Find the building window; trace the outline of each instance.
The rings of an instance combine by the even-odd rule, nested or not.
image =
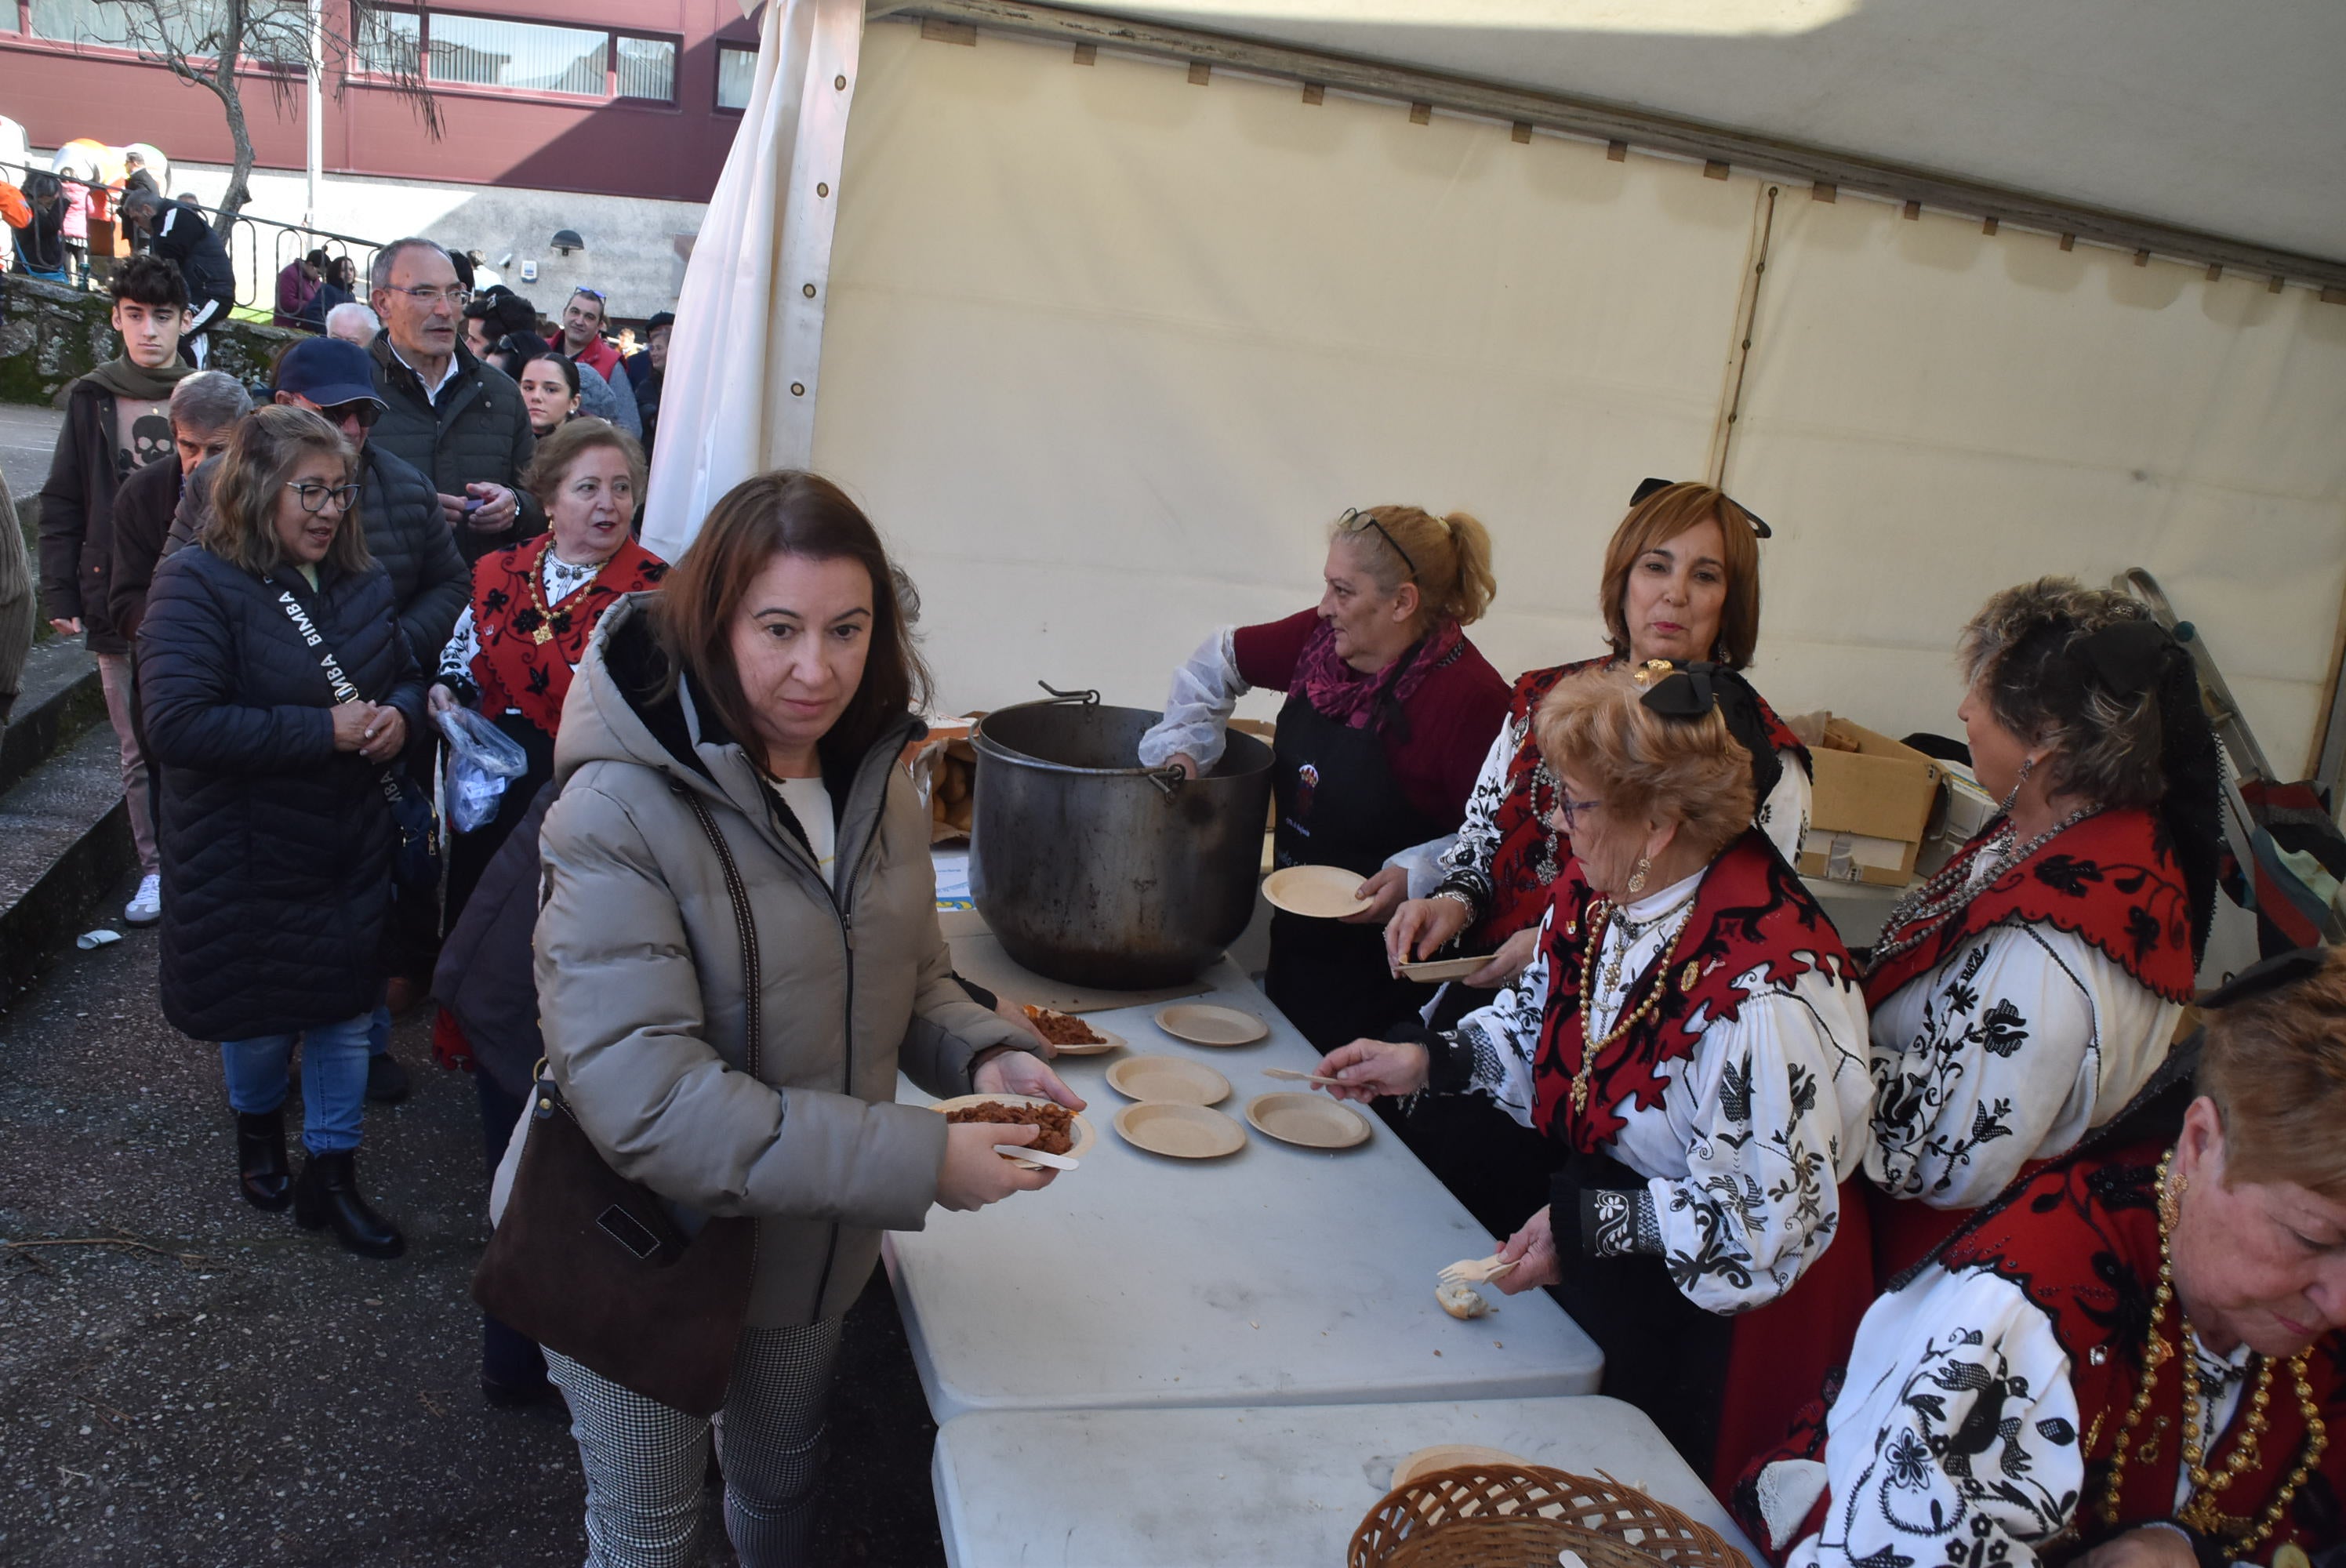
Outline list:
[[[604,32],[484,18],[436,14],[432,16],[427,44],[429,75],[434,81],[596,97],[606,96],[609,35]]]
[[[418,68],[422,47],[421,17],[415,14],[371,8],[360,14],[360,25],[355,42],[358,66],[364,71],[384,75],[413,75]]]
[[[619,36],[616,41],[616,95],[622,97],[670,102],[674,101],[677,45],[673,40]]]
[[[747,108],[754,82],[757,56],[756,49],[720,45],[718,55],[717,108],[738,111]]]
[[[123,6],[98,4],[97,0],[31,0],[28,28],[34,36],[66,43],[126,47],[133,43]]]

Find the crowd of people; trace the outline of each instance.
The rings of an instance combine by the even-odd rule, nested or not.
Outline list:
[[[2184,1032],[2218,882],[2220,759],[2187,652],[2133,601],[2050,577],[1994,594],[1962,635],[1962,742],[1919,738],[1967,765],[2001,809],[1856,952],[1793,869],[1811,800],[1809,749],[1746,677],[1760,637],[1760,517],[1712,484],[1642,484],[1594,570],[1607,648],[1507,681],[1468,636],[1500,587],[1490,535],[1473,516],[1381,504],[1335,522],[1318,606],[1204,639],[1135,762],[1210,772],[1244,692],[1277,690],[1274,858],[1357,873],[1361,911],[1339,921],[1277,916],[1264,983],[1343,1097],[1368,1101],[1498,1238],[1499,1290],[1552,1289],[1605,1353],[1604,1390],[1642,1408],[1770,1552],[1802,1564],[1992,1563],[2070,1551],[2098,1567],[2303,1561],[2341,1538],[2346,1368],[2346,963],[2301,954],[2245,975]],[[715,1432],[730,1534],[745,1563],[802,1562],[842,1317],[872,1274],[881,1233],[1045,1185],[992,1152],[1032,1128],[956,1125],[893,1102],[898,1069],[936,1094],[1017,1092],[1082,1108],[1017,1007],[954,975],[935,914],[927,817],[899,762],[928,694],[907,580],[852,500],[812,474],[760,475],[721,498],[673,565],[639,544],[645,445],[607,406],[652,427],[669,321],[623,360],[597,293],[575,294],[550,339],[510,292],[474,292],[442,246],[403,239],[375,255],[365,300],[380,333],[293,343],[261,396],[177,357],[203,301],[156,249],[110,280],[123,355],[75,384],[42,514],[47,614],[98,654],[145,874],[128,917],[158,921],[166,1015],[220,1052],[241,1198],[381,1258],[404,1247],[357,1172],[366,1105],[404,1095],[390,1022],[428,991],[437,1061],[474,1074],[497,1234],[484,1268],[483,1392],[497,1405],[566,1404],[586,1475],[590,1563],[693,1562],[704,1462]],[[632,1257],[699,1259],[695,1300],[624,1320],[640,1286],[559,1245],[556,1207],[600,1181],[617,1196],[597,1222]],[[328,258],[280,278],[278,309],[299,320],[332,284]],[[1420,986],[1401,967],[1436,955],[1479,961],[1464,981]],[[492,796],[443,849],[433,799]],[[286,1144],[298,1057],[302,1160]]]

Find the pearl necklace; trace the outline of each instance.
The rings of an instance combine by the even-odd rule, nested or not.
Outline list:
[[[1572,1077],[1571,1100],[1576,1116],[1585,1112],[1590,1096],[1592,1073],[1599,1054],[1623,1038],[1652,1013],[1668,989],[1668,973],[1687,928],[1691,925],[1692,895],[1682,905],[1688,916],[1673,933],[1654,971],[1657,980],[1639,1006],[1617,1017],[1614,1026],[1599,1038],[1592,1024],[1596,985],[1592,983],[1598,959],[1604,955],[1606,934],[1616,917],[1614,905],[1603,901],[1590,912],[1590,933],[1584,947],[1578,1013],[1583,1033],[1583,1060]],[[1619,982],[1619,963],[1616,962],[1606,978],[1605,987],[1609,993]],[[1649,931],[1661,917],[1656,917],[1641,929]]]
[[[1960,857],[1893,905],[1882,931],[1901,934],[1875,944],[1867,965],[1868,973],[1879,972],[1888,962],[1925,942],[1984,890],[2014,867],[2024,863],[2064,831],[2099,811],[2099,806],[2079,809],[2023,845],[2014,846],[2014,832],[2009,821],[1981,848],[1987,870],[1975,876],[1971,874],[1974,862]]]
[[[2259,1461],[2261,1438],[2267,1431],[2274,1366],[2269,1358],[2258,1357],[2259,1372],[2241,1439],[2219,1472],[2208,1470],[2204,1459],[2222,1434],[2208,1432],[2195,1369],[2182,1371],[2184,1430],[2183,1456],[2193,1491],[2177,1520],[2199,1534],[2218,1534],[2229,1519],[2218,1508],[2219,1495]],[[2101,1508],[2106,1524],[2114,1527],[2120,1522],[2122,1484],[2129,1451],[2152,1399],[2160,1366],[2179,1354],[2163,1339],[2158,1328],[2175,1299],[2170,1241],[2180,1203],[2170,1184],[2171,1149],[2157,1167],[2161,1266],[2144,1354],[2142,1379],[2114,1441]],[[2327,1433],[2308,1376],[2309,1349],[2290,1359],[2297,1400],[2309,1428],[2304,1448],[2285,1486],[2255,1522],[2253,1532],[2225,1552],[2233,1560],[2250,1556],[2276,1530],[2287,1506],[2318,1465],[2327,1447]],[[2190,1323],[2178,1309],[2178,1346],[2189,1346],[2195,1337]]]

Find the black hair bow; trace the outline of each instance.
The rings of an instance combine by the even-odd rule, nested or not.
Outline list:
[[[1760,697],[1741,674],[1729,666],[1704,660],[1673,665],[1669,661],[1652,660],[1640,668],[1637,677],[1646,688],[1640,701],[1652,711],[1673,719],[1698,719],[1716,709],[1721,714],[1732,737],[1743,747],[1750,758],[1755,807],[1767,799],[1781,778],[1782,763],[1769,729]]]
[[[1694,719],[1708,713],[1719,704],[1715,677],[1726,674],[1725,667],[1709,661],[1697,661],[1672,666],[1668,661],[1652,660],[1642,668],[1637,677],[1646,688],[1640,700],[1647,708],[1668,718]]]
[[[2182,650],[2172,634],[2156,621],[2146,617],[2114,621],[2079,639],[2076,649],[2106,688],[2118,697],[2129,698],[2140,696],[2156,685]]]

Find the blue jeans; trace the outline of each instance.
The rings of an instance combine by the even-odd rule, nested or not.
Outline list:
[[[312,1155],[345,1152],[358,1148],[368,1069],[371,1014],[365,1014],[291,1033],[221,1043],[222,1062],[231,1105],[241,1114],[263,1114],[279,1109],[287,1095],[290,1055],[298,1039],[303,1047],[304,1145]]]
[[[368,1040],[370,1055],[378,1055],[388,1053],[392,1017],[387,1003],[380,1005],[368,1017]]]

